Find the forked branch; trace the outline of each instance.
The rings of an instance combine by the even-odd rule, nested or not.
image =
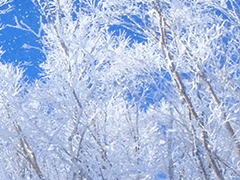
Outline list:
[[[169,66],[170,72],[177,86],[177,88],[181,97],[182,97],[185,102],[190,113],[194,118],[195,119],[202,130],[202,139],[204,147],[207,153],[207,155],[214,171],[216,175],[219,179],[224,180],[224,178],[220,169],[218,168],[216,160],[212,155],[212,153],[208,146],[209,142],[208,141],[208,134],[204,127],[204,123],[201,121],[196,112],[189,97],[188,96],[184,87],[181,79],[178,72],[177,72],[169,51],[167,45],[167,40],[166,27],[168,27],[163,16],[161,12],[161,8],[157,7],[156,3],[152,0],[152,5],[153,7],[156,11],[159,16],[159,25],[161,36],[162,36],[160,44],[166,56]],[[201,157],[198,157],[199,162],[202,174],[203,174],[205,179],[208,179],[205,168],[203,167],[203,163]],[[197,150],[199,150],[199,146],[196,146]],[[199,153],[195,155],[199,156]]]

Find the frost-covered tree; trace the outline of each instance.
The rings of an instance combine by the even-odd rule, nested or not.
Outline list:
[[[173,154],[169,157],[168,174],[170,179],[176,179],[180,178],[187,179],[213,179],[217,178],[222,179],[230,179],[239,177],[238,167],[240,144],[239,145],[238,122],[238,93],[239,41],[239,2],[234,1],[153,1],[145,4],[138,4],[140,12],[133,9],[124,17],[126,22],[122,21],[123,26],[130,28],[146,37],[148,41],[144,46],[150,46],[158,52],[148,50],[147,57],[151,57],[151,55],[158,55],[158,60],[150,58],[144,58],[144,62],[147,66],[142,66],[142,72],[151,75],[147,81],[152,77],[151,73],[161,68],[167,71],[171,77],[172,83],[171,87],[179,93],[179,101],[176,102],[175,95],[171,97],[170,93],[166,94],[166,100],[172,103],[176,112],[182,116],[178,121],[173,121],[173,128],[182,139],[183,146],[179,143],[174,143],[174,139],[171,139],[172,145],[172,149],[177,148],[182,155],[178,160],[173,159]],[[185,132],[180,135],[179,122],[184,126],[180,128]],[[182,166],[184,161],[185,166]]]
[[[140,110],[138,106],[130,107],[124,96],[124,82],[120,83],[116,80],[121,77],[121,70],[116,68],[114,75],[110,70],[114,64],[118,62],[123,55],[128,53],[129,40],[123,36],[114,36],[108,31],[109,25],[117,23],[117,14],[102,2],[95,3],[86,1],[80,3],[57,1],[36,2],[35,3],[42,15],[39,32],[35,32],[25,23],[16,19],[16,25],[7,25],[12,28],[17,28],[31,32],[41,39],[42,51],[46,57],[46,61],[42,64],[43,72],[43,78],[30,85],[24,84],[21,80],[22,74],[19,69],[7,70],[3,71],[3,83],[11,85],[16,93],[9,92],[11,88],[6,88],[2,100],[4,129],[9,129],[10,139],[2,137],[4,154],[1,156],[5,173],[8,178],[23,179],[33,178],[38,179],[106,179],[153,178],[158,172],[163,163],[158,163],[162,155],[160,151],[163,141],[159,141],[158,121],[145,121],[144,118],[151,119],[151,116],[146,114],[139,116]],[[15,76],[16,80],[8,77]],[[31,44],[23,46],[29,48]],[[8,76],[8,70],[12,73]],[[4,69],[9,66],[3,65]]]
[[[40,65],[43,70],[42,78],[31,84],[25,82],[21,68],[6,64],[0,64],[1,116],[0,126],[1,130],[0,141],[0,149],[1,173],[5,179],[85,179],[89,180],[108,179],[238,179],[240,175],[239,168],[240,143],[239,134],[239,67],[239,2],[231,0],[227,1],[205,0],[181,0],[177,1],[165,0],[146,1],[130,0],[119,1],[111,0],[92,1],[88,0],[32,0],[41,14],[39,31],[35,32],[24,22],[16,19],[16,23],[7,26],[31,32],[39,38],[46,60]],[[124,32],[118,34],[111,31],[119,28],[138,36],[135,41]],[[29,48],[31,44],[23,46]]]

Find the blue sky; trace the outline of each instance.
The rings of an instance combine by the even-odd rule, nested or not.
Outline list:
[[[34,49],[29,49],[23,48],[23,44],[28,44],[32,46],[39,47],[38,38],[31,33],[26,31],[10,27],[7,27],[0,32],[0,41],[2,48],[5,52],[1,59],[1,62],[6,63],[10,62],[16,65],[20,64],[25,70],[25,76],[26,74],[30,83],[35,79],[39,77],[38,73],[42,70],[39,68],[39,64],[44,61],[45,57],[41,51]],[[12,7],[12,11],[8,13],[1,15],[0,23],[5,24],[16,25],[15,17],[20,21],[22,21],[30,27],[37,33],[39,26],[39,15],[40,15],[38,11],[34,5],[30,0],[15,0],[10,4]],[[4,8],[6,7],[1,7]]]

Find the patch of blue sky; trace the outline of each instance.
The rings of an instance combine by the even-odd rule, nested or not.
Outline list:
[[[228,110],[229,110],[233,107],[237,105],[237,109],[238,109],[239,103],[239,101],[232,97],[228,97],[228,99],[227,97],[224,105],[227,109]]]
[[[100,0],[95,0],[91,1],[91,6],[90,3],[87,1],[83,1],[78,0],[74,1],[74,5],[73,7],[74,9],[73,13],[74,11],[78,12],[83,11],[85,13],[89,13],[90,16],[91,13],[91,7],[95,7],[99,6],[99,4]],[[73,16],[74,21],[77,17],[75,13],[72,14]]]
[[[226,3],[229,10],[234,10],[238,12],[236,12],[239,16],[239,10],[240,0],[230,1],[230,0],[226,2],[228,3]]]
[[[136,76],[135,80],[127,83],[125,84],[128,84],[128,88],[125,92],[125,97],[129,104],[127,105],[131,106],[135,106],[137,103],[141,111],[145,111],[146,112],[150,105],[156,105],[156,107],[159,103],[167,98],[167,93],[168,95],[171,91],[170,92],[171,77],[168,72],[165,71],[167,70],[155,70],[157,71],[147,74],[143,74]]]
[[[224,66],[226,62],[226,56],[223,54],[217,54],[216,57],[217,55],[217,59],[219,64],[219,68],[222,69]]]
[[[222,42],[226,45],[228,45],[231,40],[232,39],[230,35],[224,35],[226,36],[222,36]]]
[[[160,173],[155,176],[155,180],[159,180],[168,179],[168,176],[164,173],[160,172],[162,173]]]
[[[25,70],[25,74],[28,78],[29,81],[33,81],[41,76],[38,75],[41,71],[38,65],[46,59],[43,54],[40,50],[34,49],[27,49],[23,47],[26,43],[27,44],[34,47],[41,48],[38,38],[33,34],[29,32],[22,30],[10,27],[5,27],[0,33],[0,41],[2,48],[5,52],[2,57],[1,60],[2,63],[12,63],[15,65],[21,65]],[[0,23],[5,24],[16,25],[15,18],[16,18],[29,26],[33,30],[38,33],[39,25],[39,12],[31,1],[14,0],[10,5],[12,6],[12,11],[8,13],[1,15]]]
[[[226,19],[228,19],[227,15],[220,10],[215,8],[213,8],[213,11],[217,14],[215,15],[221,16],[223,20]]]
[[[129,28],[125,27],[127,26],[117,25],[111,25],[108,30],[110,31],[108,32],[113,32],[113,35],[118,36],[124,33],[125,33],[126,38],[129,38],[130,42],[129,40],[130,46],[134,43],[136,42],[138,43],[142,43],[147,41],[145,37],[138,33],[134,32]]]
[[[114,35],[119,35],[123,32],[125,32],[127,37],[131,39],[130,44],[130,45],[134,42],[140,43],[147,42],[147,37],[143,35],[144,33],[143,28],[145,28],[151,26],[150,16],[146,15],[144,17],[140,17],[136,15],[124,15],[120,17],[121,19],[121,24],[118,24],[110,26],[109,30],[110,32],[114,32]],[[140,3],[137,5],[141,8],[139,9],[145,11],[147,7],[145,4],[141,3]]]
[[[48,105],[44,107],[44,109],[45,107],[44,112],[49,115],[54,113],[55,111],[55,109],[53,105],[49,104]]]

